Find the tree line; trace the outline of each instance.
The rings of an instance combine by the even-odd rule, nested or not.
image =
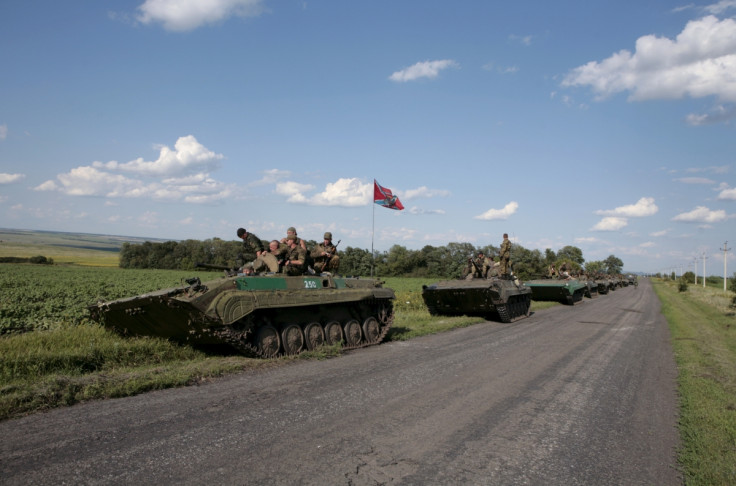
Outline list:
[[[480,250],[487,256],[499,255],[499,248],[493,245],[477,247],[469,243],[452,243],[442,246],[427,245],[420,250],[412,250],[400,245],[394,245],[387,251],[372,253],[366,249],[349,247],[339,249],[341,275],[395,277],[421,277],[447,279],[460,277],[470,258],[476,256]],[[197,263],[225,266],[233,268],[243,266],[244,262],[242,256],[243,248],[241,242],[214,238],[205,240],[166,241],[161,243],[145,242],[141,244],[124,243],[121,249],[119,266],[123,268],[156,269],[176,269],[187,270],[194,269]],[[611,254],[606,260],[585,262],[582,250],[574,246],[566,246],[555,252],[549,248],[544,251],[528,249],[516,244],[512,247],[512,261],[514,272],[524,281],[546,275],[549,265],[554,264],[558,267],[565,262],[573,272],[584,271],[592,273],[620,274],[623,268],[623,261]],[[307,245],[310,249],[318,243],[313,240],[307,240]],[[264,240],[264,246],[268,247],[268,241]]]

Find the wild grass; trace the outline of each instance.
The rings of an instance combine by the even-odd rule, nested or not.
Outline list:
[[[678,388],[680,399],[680,414],[679,427],[682,443],[678,456],[687,485],[717,485],[736,484],[736,319],[728,304],[730,295],[719,290],[691,285],[686,292],[678,292],[676,283],[654,280],[654,288],[662,303],[662,311],[668,322],[672,334],[674,351],[679,373],[678,378]]]

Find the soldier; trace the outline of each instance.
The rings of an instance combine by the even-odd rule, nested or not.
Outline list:
[[[282,260],[283,262],[283,254],[285,250],[281,249],[280,244],[278,240],[272,240],[269,244],[269,249],[261,253],[262,254],[253,261],[253,270],[256,272],[268,272],[275,273],[280,271]]]
[[[246,229],[240,227],[237,231],[237,236],[243,240],[243,250],[242,259],[246,262],[252,262],[265,250],[262,241],[254,233],[248,233]]]
[[[559,275],[560,279],[564,279],[568,280],[572,278],[571,277],[569,273],[567,263],[563,262],[559,270]]]
[[[483,251],[479,251],[477,256],[473,263],[471,264],[474,277],[477,278],[484,278],[487,276],[490,265],[487,257],[485,256]]]
[[[501,245],[499,254],[501,267],[500,271],[502,275],[509,275],[510,271],[510,265],[511,243],[508,238],[508,234],[504,233],[503,236],[503,241]]]
[[[307,249],[306,242],[302,239],[297,236],[297,232],[295,228],[296,227],[289,227],[287,230],[287,236],[281,239],[280,243],[287,245],[288,247],[287,238],[291,235],[292,235],[296,237],[297,243],[300,247],[304,249],[306,253]]]
[[[549,266],[548,271],[548,278],[556,278],[559,276],[554,263],[553,263]]]
[[[317,244],[313,249],[311,254],[314,270],[319,273],[328,272],[335,274],[338,272],[339,264],[339,257],[337,254],[337,247],[332,242],[332,232],[325,232],[323,236],[324,240],[322,244]]]
[[[283,272],[291,276],[303,275],[307,269],[306,260],[307,255],[306,252],[302,247],[297,244],[297,235],[289,235],[286,239],[287,248],[284,257],[284,261]]]

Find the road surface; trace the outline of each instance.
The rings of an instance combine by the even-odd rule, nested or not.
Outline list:
[[[682,484],[676,467],[677,429],[676,372],[668,329],[650,283],[644,279],[638,288],[629,287],[570,306],[549,308],[512,324],[487,322],[436,335],[361,349],[324,361],[297,361],[287,365],[230,376],[204,385],[154,392],[130,398],[91,402],[0,423],[0,484],[312,484],[317,485],[430,484],[659,485]]]

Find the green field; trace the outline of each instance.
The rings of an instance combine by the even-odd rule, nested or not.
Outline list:
[[[6,229],[0,228],[0,257],[29,257],[41,255],[52,259],[57,263],[67,263],[79,265],[114,267],[118,267],[118,253],[123,243],[142,243],[145,239],[132,237],[52,232]],[[149,241],[161,241],[159,240],[149,239]]]

